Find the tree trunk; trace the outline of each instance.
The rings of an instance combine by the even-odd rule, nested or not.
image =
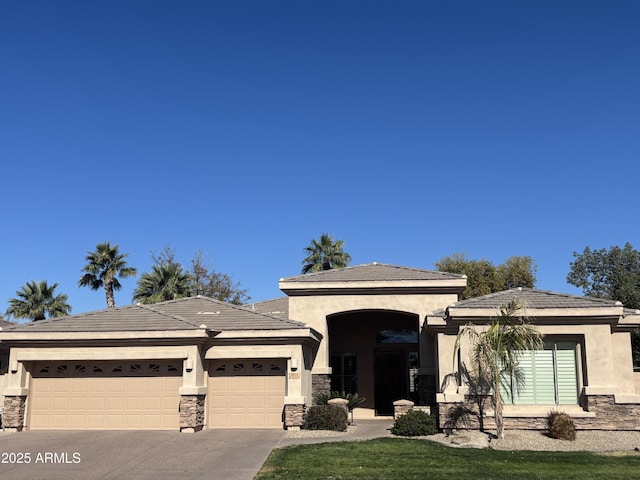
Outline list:
[[[107,307],[110,308],[115,308],[115,303],[113,287],[112,283],[109,281],[105,280],[104,285],[106,297]]]
[[[500,392],[499,390],[499,386],[497,386],[494,395],[495,408],[494,409],[495,420],[497,432],[497,436],[501,439],[505,438],[504,437],[504,432],[503,409],[503,405]]]

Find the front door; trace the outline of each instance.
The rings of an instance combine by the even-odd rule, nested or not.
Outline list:
[[[379,350],[375,352],[375,409],[377,415],[393,415],[393,402],[400,399],[406,398],[407,394],[406,379],[406,370],[404,350]]]

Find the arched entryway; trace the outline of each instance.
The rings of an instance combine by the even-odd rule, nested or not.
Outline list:
[[[327,317],[329,337],[329,364],[332,369],[331,380],[331,390],[358,394],[367,400],[360,406],[374,411],[376,415],[393,415],[393,401],[400,399],[409,399],[417,401],[418,393],[416,381],[419,364],[418,327],[419,322],[418,315],[404,312],[381,310],[343,312]]]

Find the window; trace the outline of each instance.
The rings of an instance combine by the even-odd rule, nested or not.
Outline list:
[[[416,331],[407,329],[395,330],[386,329],[378,332],[377,331],[376,340],[377,343],[386,344],[405,343],[414,344],[418,344],[418,335]]]
[[[357,378],[356,357],[356,353],[332,353],[330,357],[330,365],[332,369],[331,380],[331,391],[336,391],[350,393],[357,393]]]
[[[506,391],[502,391],[504,402],[523,405],[534,405],[538,404],[551,405],[578,404],[577,344],[572,342],[545,342],[543,350],[524,352],[519,367],[524,379],[524,388],[517,394],[514,382],[513,394],[513,400]]]

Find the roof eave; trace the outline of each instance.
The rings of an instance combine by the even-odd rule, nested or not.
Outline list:
[[[217,334],[218,332],[207,329],[196,329],[192,330],[132,331],[120,331],[88,332],[84,331],[72,332],[65,331],[45,332],[8,331],[0,332],[0,341],[4,342],[47,341],[108,340],[159,340],[182,339],[192,338],[197,339],[208,338]]]
[[[279,282],[279,288],[285,293],[290,296],[301,295],[313,293],[318,294],[347,293],[423,293],[432,293],[435,291],[442,291],[461,292],[466,286],[466,279],[445,279],[441,280],[423,280],[419,281],[413,280],[374,281],[308,282],[283,281]]]
[[[320,342],[322,338],[322,334],[311,328],[300,328],[296,329],[284,329],[262,330],[227,330],[220,333],[216,336],[216,340],[243,339],[257,339],[290,338],[310,338],[315,341]]]
[[[598,318],[605,317],[621,317],[623,313],[622,307],[614,306],[609,307],[579,308],[526,308],[524,316],[533,318],[552,317],[556,318],[561,317],[568,317],[585,318],[594,317]],[[493,308],[462,308],[451,306],[447,310],[448,317],[455,319],[459,318],[463,319],[468,318],[480,318],[485,317],[494,318],[498,316],[499,309]]]

